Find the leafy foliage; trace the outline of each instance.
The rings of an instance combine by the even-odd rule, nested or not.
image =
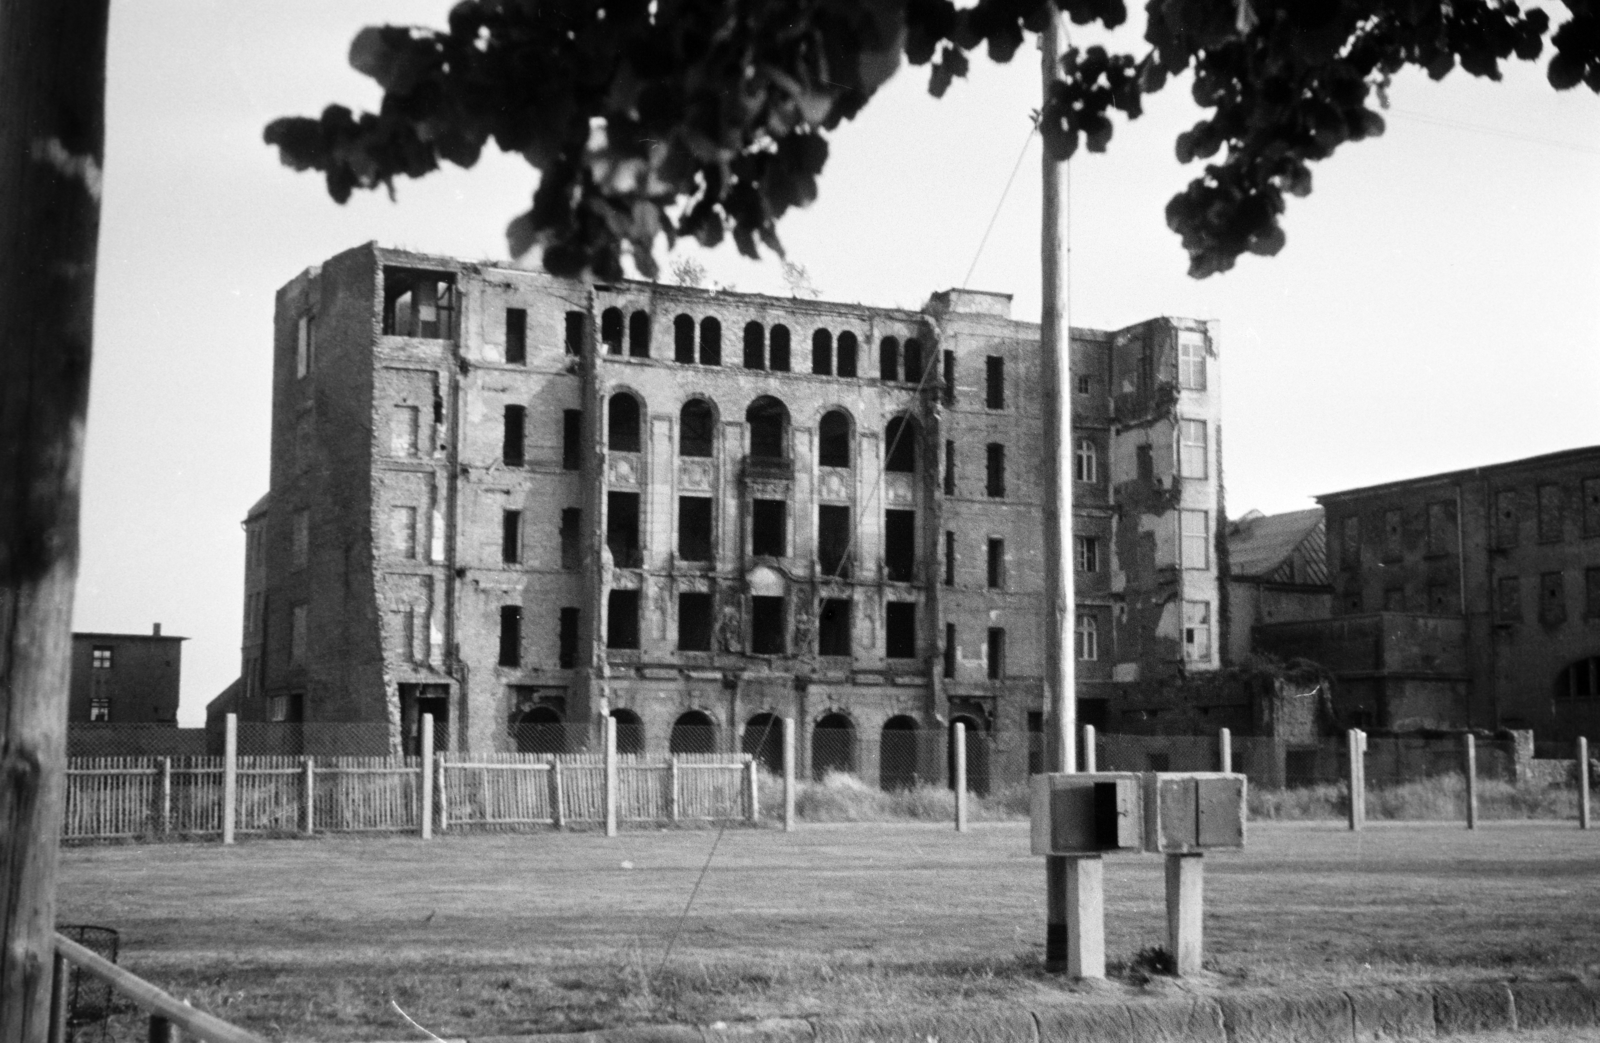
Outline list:
[[[930,68],[929,90],[938,97],[970,69],[968,53],[982,46],[991,60],[1006,62],[1047,22],[1052,1],[1076,24],[1121,25],[1128,15],[1122,0],[982,0],[960,9],[948,0],[465,0],[452,10],[447,29],[365,28],[351,45],[350,62],[385,88],[376,114],[330,106],[319,118],[276,119],[264,134],[290,167],[323,171],[333,199],[431,172],[443,159],[470,168],[487,142],[524,156],[541,174],[531,207],[507,228],[516,255],[538,245],[550,272],[620,278],[625,253],[647,277],[655,277],[654,242],[687,235],[710,247],[730,234],[742,253],[756,258],[761,243],[782,255],[776,222],[791,208],[812,202],[828,154],[828,132],[856,114],[904,58]],[[1067,51],[1038,116],[1045,147],[1058,160],[1109,146],[1113,111],[1137,119],[1145,95],[1192,71],[1194,99],[1210,113],[1177,139],[1179,161],[1218,159],[1168,203],[1166,215],[1199,278],[1229,269],[1242,253],[1275,254],[1284,244],[1285,195],[1305,196],[1313,186],[1309,164],[1330,157],[1340,145],[1383,133],[1385,121],[1369,104],[1407,64],[1440,79],[1458,65],[1471,74],[1498,80],[1503,60],[1538,58],[1551,23],[1544,11],[1501,0],[1148,0],[1145,55],[1112,54],[1097,46]],[[1564,0],[1571,17],[1551,35],[1550,83],[1559,90],[1583,84],[1600,93],[1600,0]]]

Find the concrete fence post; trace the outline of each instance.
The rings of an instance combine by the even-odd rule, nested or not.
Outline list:
[[[308,755],[304,758],[303,769],[303,794],[304,798],[303,817],[303,832],[309,836],[314,834],[315,826],[315,778],[314,757]]]
[[[420,801],[420,835],[422,839],[431,839],[433,834],[433,811],[434,793],[433,782],[434,716],[430,713],[423,713],[421,717],[421,744],[419,769],[421,786]]]
[[[1203,960],[1203,855],[1199,853],[1166,854],[1165,862],[1166,906],[1168,922],[1168,948],[1173,960],[1174,973],[1180,977],[1200,973]]]
[[[1103,861],[1099,855],[1050,857],[1046,859],[1047,887],[1059,894],[1059,900],[1047,903],[1047,971],[1066,973],[1075,978],[1104,979],[1106,975],[1105,962],[1104,899]]]
[[[1361,732],[1353,728],[1347,731],[1348,775],[1349,806],[1348,821],[1350,831],[1360,831],[1364,823],[1364,808],[1365,800]]]
[[[605,830],[608,837],[616,836],[618,831],[619,777],[617,743],[616,719],[608,714],[604,719],[604,779]]]
[[[222,827],[224,844],[233,844],[236,820],[237,786],[237,717],[235,713],[228,713],[225,719],[223,787],[223,820]]]
[[[162,757],[161,776],[161,829],[162,833],[170,833],[172,825],[172,757]]]
[[[759,773],[760,764],[758,759],[752,755],[746,766],[746,775],[748,795],[748,822],[753,823],[759,822],[760,807],[759,784]],[[785,764],[788,771],[788,764],[792,764],[792,760]]]
[[[564,792],[561,761],[558,756],[552,756],[550,760],[550,795],[552,822],[553,827],[558,830],[564,829],[565,822],[564,807]]]
[[[1230,728],[1223,727],[1219,729],[1219,771],[1230,774],[1233,770],[1233,755]]]
[[[782,743],[784,768],[783,775],[783,828],[785,832],[792,832],[795,827],[796,805],[796,772],[795,768],[796,748],[796,731],[794,718],[782,718]]]
[[[1478,811],[1477,804],[1477,781],[1475,737],[1468,732],[1464,737],[1464,766],[1466,786],[1466,828],[1475,830],[1477,826]]]
[[[668,802],[668,818],[670,822],[677,823],[680,819],[679,795],[680,783],[679,758],[675,755],[669,755],[669,783],[667,796]]]
[[[953,725],[955,813],[955,827],[957,832],[966,832],[968,827],[968,793],[966,739],[966,729],[964,723],[957,721]]]
[[[447,832],[449,821],[449,799],[447,750],[430,751],[427,755],[430,768],[436,771],[435,796],[438,812],[437,828],[440,833]]]
[[[1082,725],[1083,742],[1083,755],[1080,762],[1082,772],[1097,772],[1097,752],[1096,748],[1097,734],[1095,726],[1091,724]]]
[[[1587,737],[1579,736],[1576,741],[1578,797],[1578,814],[1579,828],[1585,830],[1590,829],[1591,803],[1588,743]]]

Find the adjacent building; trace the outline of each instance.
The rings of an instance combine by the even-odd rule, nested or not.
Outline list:
[[[68,722],[72,724],[159,724],[176,726],[180,688],[182,642],[188,638],[162,634],[161,624],[154,623],[151,634],[73,633]]]
[[[1042,729],[1041,413],[1037,325],[1011,318],[1009,295],[958,290],[937,293],[918,311],[640,283],[586,284],[523,270],[365,245],[303,272],[277,294],[270,493],[246,519],[249,567],[238,713],[246,719],[389,723],[395,747],[416,748],[420,713],[435,715],[439,743],[468,750],[550,750],[584,742],[602,716],[617,717],[625,748],[653,752],[744,748],[773,758],[777,718],[797,719],[800,770],[846,769],[891,784],[944,774],[944,730],[956,720],[981,733],[1022,737]],[[1217,331],[1205,322],[1159,318],[1118,331],[1072,331],[1074,546],[1079,602],[1074,634],[1084,720],[1114,716],[1119,689],[1218,668],[1225,643],[1217,527],[1222,516]],[[1026,771],[1025,737],[1009,769]]]
[[[1227,524],[1229,633],[1226,661],[1231,664],[1241,664],[1253,653],[1252,632],[1257,624],[1327,618],[1332,608],[1326,556],[1326,534],[1322,507],[1268,516],[1253,510]]]

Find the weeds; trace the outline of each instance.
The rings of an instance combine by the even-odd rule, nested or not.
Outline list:
[[[1367,818],[1374,820],[1453,820],[1465,818],[1466,800],[1465,778],[1459,774],[1446,774],[1398,784],[1369,784],[1366,799]],[[1479,815],[1486,819],[1563,819],[1576,817],[1576,794],[1574,788],[1529,781],[1512,783],[1501,780],[1479,779],[1477,788]],[[1250,787],[1248,800],[1251,819],[1286,820],[1341,819],[1349,813],[1349,787],[1342,781],[1281,790]]]
[[[955,794],[946,787],[924,783],[914,787],[884,791],[849,773],[830,772],[819,782],[796,781],[796,816],[807,822],[953,821],[955,813]],[[985,796],[969,795],[969,816],[975,821],[1024,820],[1028,814],[1028,785],[1020,782]],[[782,780],[769,774],[761,781],[762,818],[768,820],[782,816]]]

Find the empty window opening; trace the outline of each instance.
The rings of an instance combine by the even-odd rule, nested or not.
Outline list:
[[[607,647],[615,649],[637,649],[639,645],[638,611],[639,607],[639,590],[611,590],[608,595],[607,610]]]
[[[645,749],[645,732],[644,725],[638,714],[631,710],[619,708],[611,710],[609,715],[615,722],[616,749],[619,755],[641,755]]]
[[[1076,620],[1074,638],[1076,659],[1080,661],[1098,661],[1098,627],[1096,617],[1089,615],[1079,615]]]
[[[582,435],[582,411],[569,409],[563,411],[562,454],[562,468],[568,471],[577,471],[581,469]]]
[[[1205,420],[1179,420],[1179,473],[1181,477],[1203,479],[1208,476],[1208,429]]]
[[[787,547],[787,502],[779,500],[756,499],[751,502],[752,555],[780,557],[785,556]]]
[[[824,329],[818,329],[813,333],[812,342],[812,373],[819,375],[833,375],[834,370],[833,361],[833,341],[831,331]]]
[[[715,753],[717,748],[715,724],[711,717],[702,711],[688,711],[677,718],[669,736],[669,754],[688,754]]]
[[[678,595],[678,650],[692,652],[711,652],[713,622],[713,597],[710,593],[684,592]]]
[[[989,680],[1003,680],[1006,675],[1006,632],[1004,628],[990,627],[987,633],[987,675]]]
[[[899,582],[912,582],[914,577],[916,540],[915,535],[916,512],[909,510],[890,509],[885,511],[884,558],[887,580]]]
[[[1003,357],[989,356],[986,358],[985,381],[985,404],[988,409],[1002,409],[1005,405],[1005,361]]]
[[[1600,698],[1600,657],[1590,657],[1573,663],[1563,669],[1557,676],[1555,695],[1557,699],[1584,699],[1589,700]]]
[[[505,311],[505,361],[510,364],[525,364],[527,357],[526,323],[527,313],[525,309],[508,307]]]
[[[811,766],[813,778],[820,782],[831,773],[855,773],[856,767],[854,726],[845,714],[833,713],[824,716],[813,726],[811,746]]]
[[[525,459],[525,428],[526,408],[519,405],[508,405],[504,407],[502,457],[504,465],[518,467],[523,466]]]
[[[851,464],[851,421],[848,415],[839,410],[833,410],[823,416],[819,424],[819,465],[848,468]]]
[[[943,367],[942,374],[942,400],[944,405],[953,406],[956,400],[955,393],[955,368],[956,360],[954,350],[945,349],[942,354]]]
[[[894,382],[899,380],[899,340],[892,336],[887,336],[881,339],[879,347],[880,380],[884,382]]]
[[[1139,480],[1146,483],[1151,483],[1155,482],[1153,450],[1150,444],[1140,444],[1135,447],[1136,473]]]
[[[891,717],[884,725],[880,734],[880,788],[886,791],[914,788],[919,782],[918,766],[920,742],[918,733],[919,725],[915,718],[905,715]]]
[[[1005,471],[1005,445],[996,443],[988,443],[986,450],[986,495],[992,498],[1002,498],[1006,494]]]
[[[992,589],[1005,589],[1005,542],[1003,538],[991,537],[987,543],[987,586]]]
[[[619,308],[611,307],[603,311],[601,317],[601,342],[608,354],[619,355],[623,353],[623,313]]]
[[[753,716],[748,720],[741,738],[741,752],[751,755],[766,771],[779,776],[784,772],[784,747],[781,721],[771,713],[762,713]]]
[[[786,653],[786,635],[785,598],[781,596],[751,596],[750,601],[751,606],[750,625],[751,652],[757,655],[781,655]]]
[[[942,676],[946,679],[954,679],[956,675],[957,657],[956,629],[955,624],[946,622],[944,639],[942,651]]]
[[[302,378],[308,375],[314,364],[314,319],[309,315],[302,315],[297,323],[296,366],[296,378]]]
[[[708,316],[700,322],[699,355],[699,364],[711,366],[721,366],[721,323],[716,317]]]
[[[518,510],[503,510],[502,515],[502,562],[508,564],[516,564],[521,562],[522,528],[522,512]]]
[[[744,368],[754,370],[764,370],[766,366],[766,355],[765,332],[760,323],[752,321],[747,323],[744,329]]]
[[[836,369],[836,376],[854,378],[858,375],[858,353],[859,347],[858,340],[855,334],[848,331],[840,332],[837,343]]]
[[[521,647],[522,607],[515,605],[508,605],[500,607],[499,657],[497,662],[501,666],[516,667],[521,665]]]
[[[454,336],[455,294],[453,274],[394,268],[385,268],[384,273],[384,296],[383,332],[387,335],[429,339],[449,339]]]
[[[680,431],[679,454],[685,457],[708,458],[712,456],[715,428],[714,412],[711,404],[703,399],[691,399],[685,403],[680,412]]]
[[[908,383],[920,383],[924,376],[923,367],[922,350],[920,342],[914,338],[908,338],[904,343],[902,350],[903,364],[903,380]]]
[[[642,443],[640,409],[638,400],[628,393],[617,393],[612,396],[609,403],[607,431],[609,448],[613,451],[628,452],[640,452]]]
[[[1099,571],[1100,551],[1099,538],[1088,536],[1074,536],[1074,542],[1076,571],[1084,573],[1095,573]]]
[[[943,485],[943,493],[947,496],[954,496],[956,492],[956,444],[954,440],[946,440],[945,447]]]
[[[705,562],[712,560],[713,501],[708,497],[679,497],[678,528],[678,556],[682,561]]]
[[[946,587],[954,587],[956,582],[956,533],[951,530],[946,530],[944,536],[944,575],[943,582]]]
[[[1211,658],[1211,633],[1210,604],[1204,601],[1185,601],[1183,605],[1184,617],[1184,658],[1189,661],[1208,662]]]
[[[606,543],[612,555],[615,568],[638,568],[642,563],[639,519],[640,497],[638,493],[612,491],[607,493],[607,514]]]
[[[679,363],[690,364],[695,363],[695,322],[688,314],[680,314],[674,318],[674,360]]]
[[[651,321],[649,314],[643,310],[633,312],[629,318],[629,357],[644,358],[650,357]]]
[[[582,508],[562,508],[560,518],[559,539],[561,568],[565,570],[577,570],[582,566],[583,553]]]
[[[559,613],[558,636],[558,667],[562,669],[576,668],[578,656],[580,611],[575,607],[562,607]]]
[[[911,418],[894,417],[886,424],[884,439],[886,457],[885,470],[889,472],[914,473],[916,469],[918,431],[916,421]]]
[[[1080,439],[1076,446],[1074,454],[1074,481],[1093,483],[1098,481],[1098,454],[1094,441],[1087,439]]]
[[[578,356],[582,354],[586,338],[587,316],[585,312],[579,311],[569,311],[565,313],[564,332],[564,353],[569,356]]]
[[[550,705],[535,705],[513,711],[508,718],[508,733],[514,741],[519,753],[569,753],[567,730],[559,711]],[[532,686],[511,686],[515,705],[525,700],[539,699],[539,688]],[[444,738],[436,731],[436,744]]]
[[[892,602],[886,602],[885,614],[886,656],[892,659],[916,659],[916,604],[912,602]]]
[[[852,508],[844,505],[820,505],[818,509],[818,559],[823,575],[847,578],[851,573],[849,556],[852,538],[851,518]]]
[[[787,439],[788,411],[782,402],[770,396],[762,396],[754,401],[747,410],[746,421],[749,428],[750,456],[772,459],[787,459]]]
[[[818,655],[847,657],[852,655],[852,601],[845,599],[823,599],[818,622]]]
[[[787,326],[779,324],[772,327],[769,339],[769,369],[775,372],[789,372],[791,368],[791,341],[790,332]]]

